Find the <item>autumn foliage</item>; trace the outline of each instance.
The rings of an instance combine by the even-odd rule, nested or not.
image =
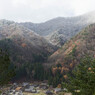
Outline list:
[[[26,43],[22,43],[21,45],[22,47],[26,47],[27,46]]]

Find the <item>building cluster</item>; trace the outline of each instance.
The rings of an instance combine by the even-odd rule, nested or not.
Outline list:
[[[40,93],[41,90],[43,90],[45,95],[55,95],[55,94],[64,90],[67,90],[65,89],[62,90],[61,88],[53,88],[53,87],[48,85],[47,83],[33,84],[25,82],[24,82],[20,84],[16,83],[14,83],[5,91],[3,91],[1,95],[25,95],[23,94],[24,92],[31,93]]]

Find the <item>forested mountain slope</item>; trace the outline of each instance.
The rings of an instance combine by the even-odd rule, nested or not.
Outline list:
[[[62,64],[63,67],[65,68],[65,67],[69,70],[73,68],[76,64],[79,64],[81,59],[86,56],[90,56],[95,57],[95,24],[92,24],[90,25],[84,29],[74,37],[66,43],[59,49],[49,57],[48,61],[49,63],[58,64]]]
[[[11,58],[11,59],[14,63],[19,65],[25,63],[29,63],[27,62],[31,63],[36,61],[37,63],[37,61],[40,62],[46,60],[47,56],[48,56],[53,53],[56,48],[52,45],[46,40],[42,37],[35,33],[33,31],[22,26],[17,24],[17,23],[5,20],[1,20],[0,23],[0,48],[7,49],[9,51]]]

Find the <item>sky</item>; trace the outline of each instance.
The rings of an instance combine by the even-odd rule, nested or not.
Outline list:
[[[95,10],[95,0],[0,0],[0,19],[3,19],[12,20],[16,22],[31,22],[38,23],[46,21],[53,18],[60,17],[69,17],[81,15],[88,12]]]

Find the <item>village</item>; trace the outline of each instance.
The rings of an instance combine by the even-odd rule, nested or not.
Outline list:
[[[34,83],[25,82],[21,83],[14,83],[9,86],[8,87],[4,89],[5,88],[1,88],[2,90],[2,91],[1,95],[73,95],[70,93],[64,93],[68,90],[65,88],[64,89],[58,88],[54,88],[51,86],[50,86],[46,83],[45,82],[41,83]]]

